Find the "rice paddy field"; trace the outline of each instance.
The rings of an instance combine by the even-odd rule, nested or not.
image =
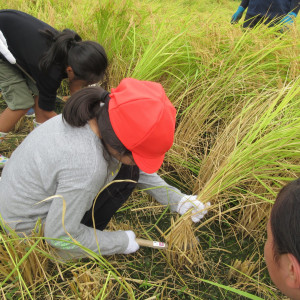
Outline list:
[[[136,191],[108,225],[110,230],[131,229],[141,238],[169,242],[169,250],[160,250],[143,247],[133,255],[101,256],[91,252],[91,259],[61,263],[53,259],[49,247],[40,233],[25,241],[14,234],[0,233],[0,299],[245,299],[286,299],[270,281],[263,255],[267,220],[277,193],[284,184],[300,176],[300,100],[299,21],[290,31],[280,34],[278,27],[268,28],[262,25],[252,30],[242,30],[241,24],[231,25],[229,20],[241,2],[230,0],[122,0],[26,0],[2,0],[1,7],[21,10],[37,17],[58,29],[71,28],[78,32],[83,39],[96,40],[104,46],[109,58],[109,68],[104,81],[99,84],[108,89],[117,86],[122,78],[129,77],[160,82],[178,111],[174,145],[168,153],[159,174],[168,182],[188,194],[195,193],[201,201],[212,203],[208,213],[201,223],[192,224],[186,216],[180,217],[150,198],[145,191]],[[1,154],[9,156],[14,149],[33,128],[31,119],[23,119],[0,147]],[[68,94],[67,84],[63,83],[57,94],[64,96]],[[0,99],[0,110],[5,109],[5,102]],[[57,108],[58,113],[64,107],[61,103]]]

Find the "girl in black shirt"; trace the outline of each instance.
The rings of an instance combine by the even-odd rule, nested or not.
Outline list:
[[[92,41],[82,41],[81,37],[74,31],[67,29],[60,32],[38,19],[25,13],[14,10],[0,10],[0,36],[2,45],[6,46],[17,62],[30,76],[34,80],[31,80],[13,64],[8,61],[4,55],[0,56],[0,86],[2,95],[8,106],[0,115],[0,142],[19,120],[33,105],[35,109],[36,122],[41,123],[56,115],[54,111],[57,90],[64,78],[69,78],[70,93],[72,94],[81,88],[99,81],[103,75],[108,63],[105,51],[101,45]],[[4,166],[6,158],[0,155],[0,167]]]

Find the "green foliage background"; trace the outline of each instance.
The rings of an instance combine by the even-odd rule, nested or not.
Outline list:
[[[84,39],[96,40],[104,46],[109,58],[109,69],[103,85],[108,89],[117,85],[123,77],[129,77],[160,82],[177,109],[177,123],[174,145],[167,155],[160,173],[168,181],[187,193],[197,193],[202,201],[210,201],[213,205],[203,222],[192,227],[199,240],[204,259],[191,265],[180,266],[161,251],[144,248],[134,255],[103,258],[94,254],[92,260],[62,264],[53,263],[47,249],[44,249],[43,238],[34,238],[27,248],[20,246],[18,237],[2,235],[0,252],[3,258],[0,266],[1,292],[5,299],[44,299],[46,294],[51,299],[258,299],[284,299],[271,283],[263,260],[263,247],[266,236],[265,225],[276,194],[284,184],[300,175],[300,115],[299,22],[289,31],[279,35],[279,27],[269,28],[262,25],[252,30],[242,30],[241,24],[231,25],[230,20],[240,1],[211,0],[143,1],[30,0],[2,0],[1,7],[22,10],[50,24],[57,29],[70,28],[78,32]],[[148,197],[142,190],[134,194],[131,199],[116,215],[109,229],[132,229],[141,237],[161,240],[171,224],[170,219],[176,217]],[[0,151],[8,156],[33,127],[29,120],[23,121],[1,146]],[[58,93],[68,94],[67,86],[65,82]],[[1,108],[6,106],[2,99]]]

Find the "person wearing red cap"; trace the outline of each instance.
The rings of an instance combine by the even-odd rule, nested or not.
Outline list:
[[[175,129],[176,111],[159,83],[126,78],[114,89],[109,93],[99,87],[87,87],[72,95],[64,107],[63,114],[49,120],[30,133],[14,152],[3,171],[0,183],[0,213],[5,224],[16,231],[28,234],[33,230],[39,217],[44,225],[44,235],[60,256],[65,259],[85,257],[87,253],[71,241],[70,236],[83,246],[103,255],[114,254],[128,254],[137,251],[139,247],[135,240],[134,231],[103,231],[114,214],[128,198],[136,186],[144,189],[163,205],[169,205],[171,210],[184,214],[189,208],[193,210],[192,220],[197,223],[206,214],[209,204],[205,205],[194,196],[182,194],[179,190],[167,184],[156,172],[162,164],[165,154],[172,147]],[[67,208],[63,212],[63,198]],[[42,201],[52,196],[50,200]]]

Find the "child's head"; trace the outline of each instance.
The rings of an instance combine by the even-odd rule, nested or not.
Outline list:
[[[108,62],[105,50],[101,45],[96,42],[92,41],[82,41],[80,42],[74,42],[69,51],[68,56],[67,65],[71,67],[74,74],[74,80],[82,80],[89,84],[93,84],[98,82],[101,80],[108,65]]]
[[[173,143],[175,129],[176,111],[174,107],[166,95],[164,89],[159,83],[148,81],[142,81],[131,78],[126,78],[121,81],[117,88],[111,90],[109,105],[108,109],[110,122],[114,131],[121,142],[132,154],[134,160],[140,169],[147,173],[152,173],[157,171],[163,162],[165,154],[171,147]]]
[[[108,150],[110,147],[122,156],[127,156],[132,157],[134,161],[141,170],[147,173],[152,173],[157,171],[160,167],[163,161],[165,154],[171,147],[173,143],[175,128],[176,110],[170,101],[167,97],[163,88],[160,84],[148,81],[141,81],[131,78],[124,78],[117,88],[113,89],[110,94],[106,92],[100,87],[89,87],[81,90],[72,95],[65,106],[63,113],[64,119],[72,126],[77,127],[84,126],[89,120],[96,119],[102,141]],[[109,151],[112,155],[114,151]],[[124,163],[123,159],[118,159]],[[101,102],[105,104],[100,106]]]
[[[72,80],[81,80],[85,82],[85,85],[96,83],[102,78],[108,65],[107,55],[103,47],[99,43],[92,41],[82,41],[81,37],[75,32],[69,29],[65,29],[60,32],[54,32],[47,29],[39,32],[49,40],[49,48],[40,59],[39,66],[42,71],[47,72],[53,64],[60,64],[64,72],[66,68],[71,68],[72,74]]]
[[[300,299],[300,178],[291,182],[282,189],[279,193],[272,209],[270,219],[268,223],[268,237],[265,246],[265,258],[269,273],[271,278],[274,283],[284,294],[293,299]]]

